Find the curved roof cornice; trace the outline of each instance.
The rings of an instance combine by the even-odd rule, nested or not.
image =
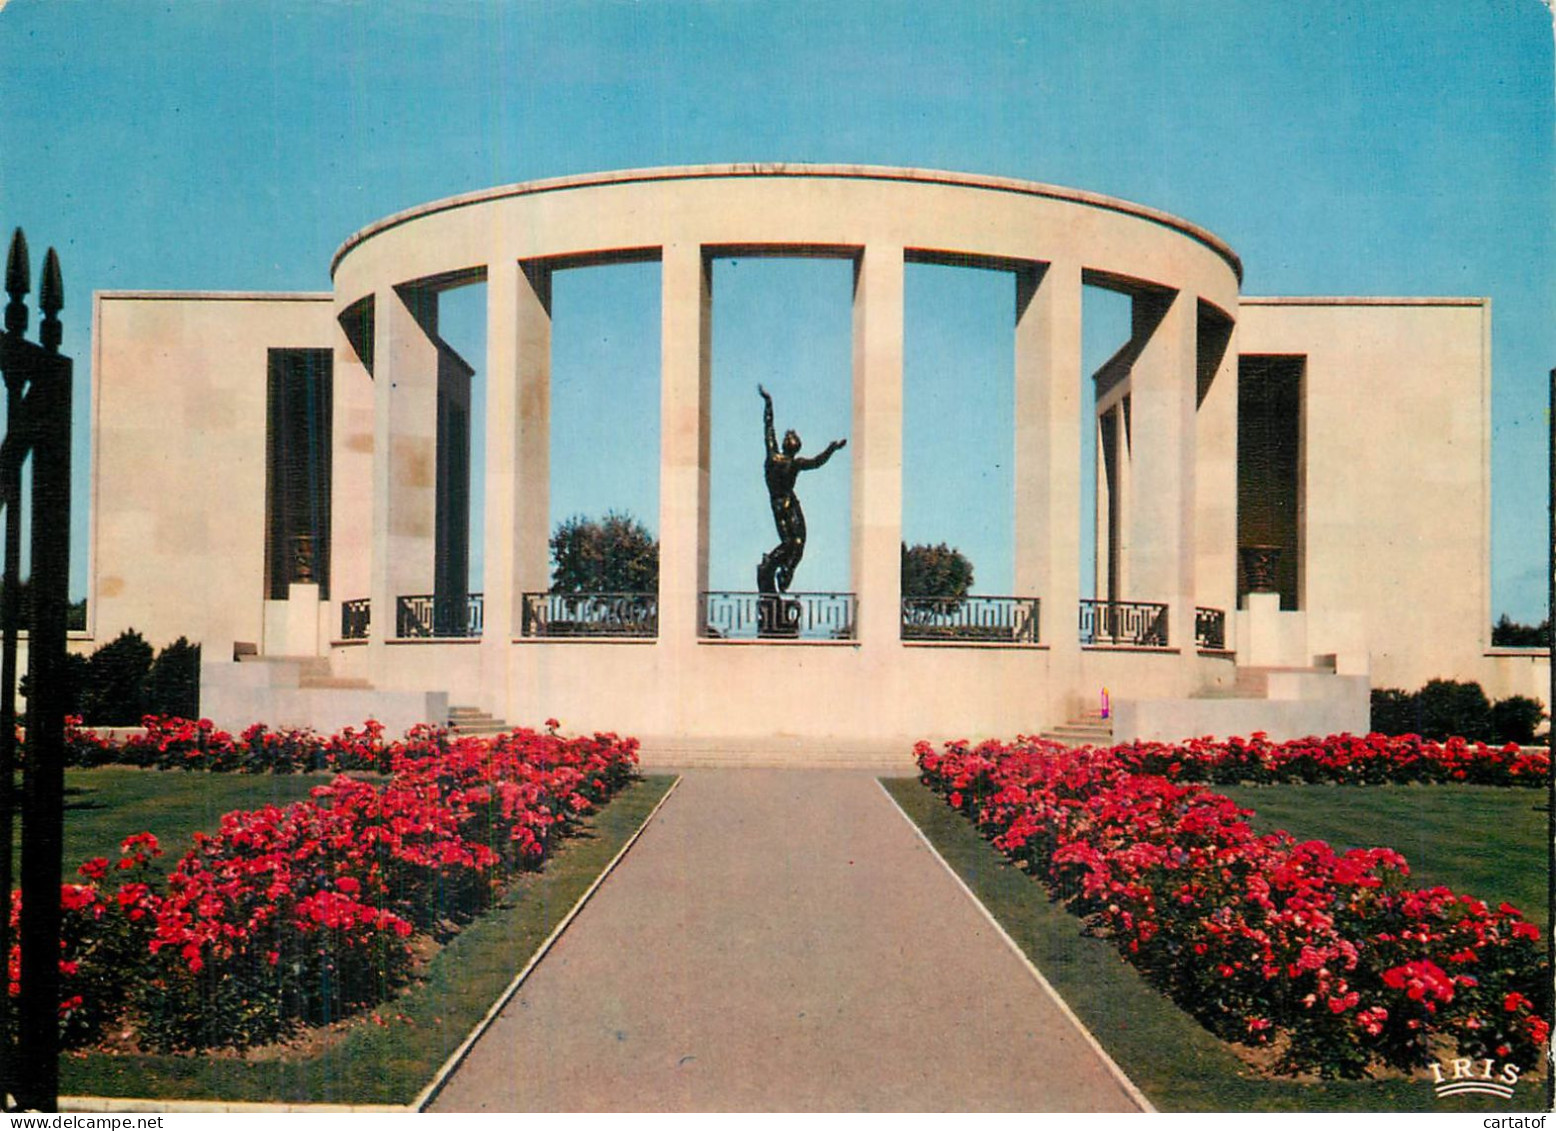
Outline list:
[[[589,187],[660,181],[751,177],[838,178],[936,184],[1048,198],[1125,214],[1168,227],[1206,246],[1226,261],[1241,282],[1242,262],[1228,244],[1209,231],[1174,215],[1120,199],[1082,190],[1011,178],[911,168],[832,164],[736,163],[610,171],[537,180],[490,188],[440,199],[392,214],[355,232],[335,251],[330,268],[332,278],[342,259],[361,243],[389,229],[429,215],[506,198]]]

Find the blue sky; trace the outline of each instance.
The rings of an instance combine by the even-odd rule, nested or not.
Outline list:
[[[1105,0],[932,3],[817,2],[455,2],[11,0],[0,9],[0,223],[60,249],[67,287],[66,349],[77,358],[84,452],[90,292],[107,288],[327,290],[329,256],[347,235],[390,211],[498,183],[614,168],[729,161],[830,162],[921,166],[1028,178],[1116,195],[1184,216],[1224,237],[1244,258],[1247,294],[1489,294],[1494,302],[1493,612],[1539,620],[1546,587],[1545,377],[1556,360],[1551,18],[1540,0]],[[810,448],[848,431],[833,402],[838,392],[834,264],[745,262],[718,266],[714,470],[714,585],[748,589],[751,559],[772,536],[763,514],[752,525],[749,449],[760,444],[755,382],[769,373],[782,427],[797,426]],[[559,368],[614,366],[624,377],[599,404],[558,377],[557,431],[582,428],[653,456],[656,432],[628,378],[657,353],[653,272],[626,268],[619,280],[576,280],[572,313],[558,315]],[[938,413],[907,417],[908,448],[975,485],[909,489],[908,538],[978,544],[979,590],[997,590],[1002,564],[1000,507],[970,510],[979,529],[961,532],[955,498],[975,490],[1001,498],[999,459],[963,469],[965,451],[1001,451],[997,379],[984,399],[938,431]],[[999,279],[910,278],[909,391],[932,406],[937,373],[1003,366]],[[813,542],[796,588],[846,587],[847,453],[801,481]],[[557,456],[558,509],[604,509],[589,457]],[[629,459],[620,509],[653,510],[631,493],[646,484]],[[803,274],[803,302],[772,301],[789,270]],[[933,325],[951,295],[969,325]],[[83,529],[72,590],[84,588]]]

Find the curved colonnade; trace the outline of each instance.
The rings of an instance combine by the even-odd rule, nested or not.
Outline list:
[[[531,725],[549,713],[573,726],[661,736],[893,739],[1028,731],[1074,716],[1104,685],[1142,697],[1182,695],[1232,678],[1231,655],[1196,627],[1196,608],[1231,612],[1236,590],[1236,256],[1214,236],[1168,215],[1100,196],[1023,182],[910,170],[805,166],[721,166],[614,173],[523,184],[439,201],[389,218],[351,237],[333,262],[336,313],[334,463],[338,497],[372,498],[372,506],[335,514],[331,539],[334,595],[354,599],[364,639],[336,642],[336,666],[385,688],[447,685],[452,699]],[[852,622],[839,639],[715,639],[707,625],[712,259],[726,256],[815,255],[853,263],[852,482]],[[1008,269],[1015,276],[1014,591],[1041,601],[1041,630],[1034,642],[904,641],[900,580],[905,265],[919,261]],[[548,589],[550,277],[561,268],[629,260],[656,260],[662,267],[658,631],[635,639],[557,638],[526,631],[524,595]],[[393,614],[406,594],[460,595],[462,562],[442,550],[460,534],[440,512],[439,419],[459,407],[461,362],[436,334],[436,292],[479,279],[486,283],[487,336],[484,495],[484,621],[478,635],[411,637]],[[1085,413],[1099,423],[1097,596],[1165,605],[1138,646],[1084,642],[1074,627],[1081,598],[1081,429]],[[1131,340],[1096,375],[1082,372],[1081,298],[1088,283],[1129,294],[1133,311]]]

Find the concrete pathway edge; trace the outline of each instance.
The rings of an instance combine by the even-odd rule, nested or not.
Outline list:
[[[927,836],[897,802],[878,778],[877,784],[889,802],[960,889],[989,923],[1087,1044],[1098,1056],[1108,1071],[1143,1112],[1155,1113],[1157,1109],[1110,1055],[1101,1043],[1073,1011],[989,910],[939,852]]]
[[[679,786],[682,779],[679,774],[639,826],[537,949],[526,964],[493,1003],[486,1014],[448,1058],[425,1088],[408,1104],[408,1110],[419,1113],[424,1111],[441,1090],[478,1040],[482,1037],[557,941],[635,844]]]
[[[60,1112],[139,1113],[340,1113],[420,1113],[429,1105],[476,1043],[607,878],[612,873],[683,780],[678,776],[638,827],[550,933],[459,1046],[448,1057],[425,1088],[407,1105],[369,1105],[247,1102],[235,1101],[167,1100],[133,1097],[61,1096],[59,1102]]]

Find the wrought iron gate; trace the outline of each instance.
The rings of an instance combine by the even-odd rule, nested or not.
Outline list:
[[[54,1110],[58,1093],[64,721],[68,703],[64,676],[69,569],[71,360],[60,354],[63,289],[57,256],[51,247],[46,255],[39,288],[40,323],[37,344],[26,340],[30,270],[25,236],[18,228],[10,245],[5,274],[6,305],[0,355],[6,398],[5,434],[0,443],[0,507],[4,512],[3,568],[0,572],[0,957],[20,946],[20,994],[13,1003],[8,992],[0,992],[0,1089],[6,1109]],[[15,709],[18,633],[24,626],[28,634],[28,689],[25,750],[19,751]],[[17,812],[21,812],[20,929],[12,932],[13,842]],[[22,574],[23,505],[31,526],[24,601]],[[30,486],[24,504],[23,467],[30,459]],[[21,763],[20,807],[15,776]]]

